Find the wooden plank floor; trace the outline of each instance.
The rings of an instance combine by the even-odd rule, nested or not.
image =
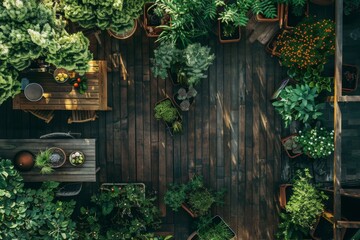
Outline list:
[[[203,80],[199,88],[195,104],[188,113],[184,114],[184,134],[173,138],[165,131],[165,126],[154,119],[154,104],[166,96],[172,96],[173,87],[169,81],[153,78],[150,69],[150,59],[153,55],[154,39],[147,38],[142,29],[138,29],[132,38],[122,41],[110,38],[106,31],[101,34],[101,46],[97,43],[94,36],[90,36],[95,59],[108,60],[108,101],[112,111],[98,113],[99,119],[94,122],[68,125],[66,121],[71,112],[62,111],[56,112],[54,119],[49,125],[19,110],[12,110],[11,100],[0,106],[0,138],[34,138],[46,133],[58,131],[82,132],[82,137],[97,138],[98,162],[101,168],[99,175],[99,182],[144,182],[148,188],[156,191],[159,197],[159,207],[165,215],[164,222],[174,226],[176,239],[185,240],[192,227],[192,222],[184,212],[174,213],[164,206],[163,199],[167,184],[174,182],[185,182],[195,174],[202,174],[207,185],[217,189],[226,188],[225,206],[215,208],[213,213],[221,215],[237,233],[238,239],[273,239],[277,221],[276,197],[278,184],[280,180],[281,155],[280,138],[281,126],[269,99],[281,78],[282,73],[277,60],[270,57],[264,50],[264,46],[257,42],[250,44],[246,39],[250,33],[243,30],[243,38],[239,43],[225,44],[218,43],[216,35],[211,37],[209,44],[216,55],[216,60],[209,70],[209,78]],[[113,66],[109,57],[113,52],[121,56],[126,67],[127,75],[125,80],[122,69]]]

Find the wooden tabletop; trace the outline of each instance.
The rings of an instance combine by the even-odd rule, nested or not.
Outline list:
[[[51,147],[58,147],[63,149],[67,156],[66,162],[62,167],[58,168],[51,174],[41,174],[38,168],[34,168],[28,172],[21,172],[25,182],[40,182],[47,181],[70,182],[95,182],[97,169],[96,166],[96,139],[0,139],[0,156],[3,158],[12,160],[17,152],[23,150],[27,150],[31,152],[35,155],[41,150],[44,150]],[[80,151],[84,153],[85,157],[85,163],[80,166],[74,166],[70,164],[68,158],[69,154],[74,151]]]
[[[27,78],[32,82],[38,83],[43,87],[44,91],[43,98],[36,102],[32,102],[26,99],[23,91],[13,99],[13,109],[34,110],[32,109],[43,110],[109,110],[107,99],[107,61],[89,61],[90,66],[89,70],[85,75],[87,78],[88,88],[84,94],[80,94],[72,85],[67,82],[63,83],[57,83],[54,79],[52,74],[46,72],[27,73],[23,76]]]

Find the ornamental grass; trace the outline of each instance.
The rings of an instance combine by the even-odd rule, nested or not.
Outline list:
[[[317,21],[313,18],[307,17],[291,31],[285,31],[278,36],[277,41],[277,46],[279,47],[280,57],[283,66],[292,68],[305,69],[312,66],[322,65],[326,63],[329,56],[333,55],[335,51],[335,24],[332,20],[325,19]]]

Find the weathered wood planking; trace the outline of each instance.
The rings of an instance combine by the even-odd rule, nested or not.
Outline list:
[[[190,230],[191,220],[181,209],[177,214],[165,207],[163,198],[168,184],[175,182],[184,183],[195,173],[203,175],[207,186],[216,189],[226,188],[224,207],[215,207],[212,213],[221,215],[237,233],[238,239],[274,239],[277,218],[276,205],[276,189],[280,178],[281,150],[278,139],[281,131],[281,123],[268,100],[281,77],[281,70],[276,60],[266,55],[260,43],[250,44],[243,29],[243,38],[240,42],[227,45],[220,44],[215,37],[209,40],[209,44],[216,55],[216,59],[208,72],[208,78],[203,80],[199,86],[197,99],[189,112],[183,114],[184,134],[171,138],[163,124],[154,118],[154,107],[156,102],[167,96],[172,97],[174,88],[168,79],[157,79],[151,74],[149,58],[153,57],[154,39],[146,38],[142,28],[131,38],[126,40],[111,39],[105,31],[101,36],[102,44],[97,46],[95,55],[96,59],[107,59],[110,54],[117,53],[121,56],[128,74],[125,79],[121,69],[108,63],[108,103],[112,108],[112,112],[100,112],[98,121],[70,126],[64,125],[67,115],[56,111],[54,120],[48,125],[20,111],[11,110],[11,101],[0,106],[1,112],[6,112],[6,118],[0,121],[0,138],[36,138],[45,133],[59,131],[82,132],[82,137],[97,138],[97,157],[101,168],[99,182],[145,182],[148,190],[157,194],[158,202],[166,224],[174,225],[176,239],[185,239]]]
[[[71,182],[96,182],[96,150],[95,139],[0,139],[0,154],[2,158],[13,159],[16,153],[23,150],[27,150],[31,152],[35,155],[51,147],[59,147],[63,149],[66,155],[67,159],[64,165],[50,174],[41,174],[39,168],[34,168],[30,171],[21,173],[25,182],[39,182],[48,181]],[[74,151],[82,151],[85,156],[85,163],[81,166],[74,167],[68,160],[69,154]]]

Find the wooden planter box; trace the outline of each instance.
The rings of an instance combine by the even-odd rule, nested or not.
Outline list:
[[[288,30],[280,29],[277,34],[274,35],[267,44],[265,50],[273,56],[281,57],[280,56],[280,52],[278,52],[277,39],[278,36],[284,32],[286,33],[290,33],[289,32]]]
[[[289,136],[282,139],[281,140],[283,146],[289,158],[295,158],[303,154],[302,152],[300,153],[294,153],[290,150],[286,149],[285,144],[287,141],[294,137],[298,135],[299,134],[293,134]]]
[[[239,42],[241,38],[241,32],[240,27],[236,27],[238,28],[235,30],[235,36],[231,37],[233,38],[228,38],[224,36],[223,35],[223,26],[220,20],[218,20],[218,29],[219,39],[220,43],[228,43]]]
[[[280,26],[282,26],[284,6],[283,4],[277,4],[277,16],[274,18],[267,18],[261,14],[257,14],[256,17],[256,21],[261,22],[274,22],[278,21],[280,22]]]
[[[357,84],[359,76],[359,69],[358,67],[354,65],[350,65],[344,64],[342,67],[342,91],[345,92],[352,92],[356,90],[357,88]]]
[[[189,205],[185,203],[184,203],[180,206],[193,218],[199,217],[198,216],[194,211],[192,211]]]
[[[292,193],[292,184],[282,184],[281,186],[280,184],[279,195],[279,204],[282,209],[285,209],[285,207]]]
[[[309,15],[309,4],[307,3],[305,7],[305,10],[304,15],[300,16],[294,16],[292,13],[292,6],[290,6],[286,4],[284,7],[284,28],[287,29],[291,29],[299,23],[304,17]]]
[[[206,226],[210,228],[214,225],[216,225],[222,222],[228,227],[229,233],[231,233],[231,237],[228,239],[221,239],[224,240],[234,240],[236,239],[236,235],[234,231],[231,228],[220,216],[216,215],[216,216],[212,218],[211,223],[209,225],[211,226]],[[186,239],[189,240],[199,240],[201,239],[198,233],[199,230],[194,232]]]

